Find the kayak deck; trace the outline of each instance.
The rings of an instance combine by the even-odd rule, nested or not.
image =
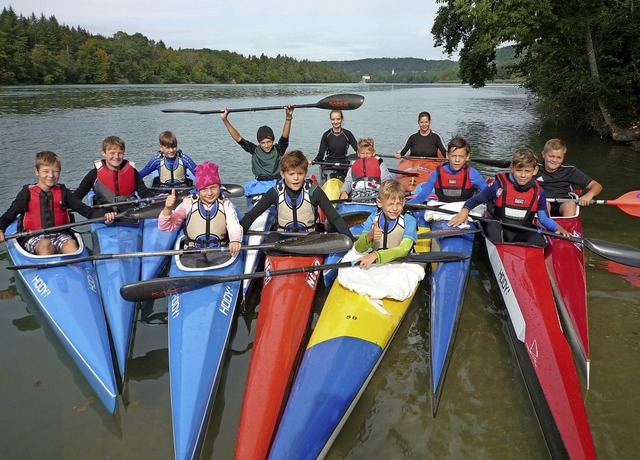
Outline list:
[[[557,311],[545,266],[543,249],[527,245],[506,243],[494,243],[485,238],[490,261],[508,312],[508,329],[512,344],[548,448],[553,458],[568,458],[595,459],[595,450],[580,386],[570,349],[561,329]]]

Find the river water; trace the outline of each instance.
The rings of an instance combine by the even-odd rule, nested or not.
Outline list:
[[[220,163],[223,182],[240,183],[250,179],[250,158],[230,137],[217,115],[163,114],[161,108],[216,109],[314,103],[331,94],[351,92],[366,96],[361,109],[345,113],[345,126],[358,137],[373,136],[379,154],[391,154],[401,147],[409,134],[417,130],[417,114],[424,109],[432,113],[432,128],[448,139],[457,133],[469,139],[475,156],[508,159],[515,147],[528,145],[538,152],[549,137],[562,137],[570,147],[566,158],[605,185],[601,198],[614,198],[639,187],[640,153],[629,148],[539,123],[533,102],[520,87],[496,85],[477,90],[462,85],[270,85],[228,86],[176,86],[0,87],[0,132],[4,146],[0,155],[0,207],[4,213],[22,184],[33,182],[33,155],[44,148],[56,151],[63,160],[62,182],[74,188],[99,156],[102,138],[115,134],[127,141],[126,156],[141,168],[156,150],[158,133],[167,129],[176,132],[180,147],[198,162],[208,160]],[[544,443],[524,386],[507,341],[500,297],[485,260],[475,257],[456,345],[437,417],[431,415],[428,357],[429,326],[426,291],[420,290],[378,370],[329,453],[328,459],[402,458],[499,458],[538,459],[547,456]],[[173,457],[166,326],[138,323],[125,390],[115,416],[104,410],[46,327],[41,326],[34,302],[6,267],[9,263],[5,247],[0,248],[0,410],[0,451],[5,458],[87,459]],[[637,427],[640,399],[635,384],[640,376],[640,271],[608,263],[586,251],[592,366],[591,384],[584,397],[599,458],[635,458],[640,444]],[[257,315],[254,311],[239,318],[212,413],[201,458],[231,459]],[[611,206],[591,206],[583,211],[585,236],[640,247],[638,220]],[[295,111],[290,146],[314,157],[322,132],[329,128],[328,111],[312,108]],[[259,125],[270,124],[278,136],[284,119],[283,110],[230,114],[230,119],[242,135],[252,140]],[[327,292],[321,289],[316,300],[317,313]],[[492,176],[497,169],[479,166],[479,171]],[[166,310],[166,300],[155,302],[156,311]]]

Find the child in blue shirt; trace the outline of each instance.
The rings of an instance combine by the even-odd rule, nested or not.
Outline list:
[[[172,188],[177,187],[188,187],[193,185],[192,179],[188,178],[187,172],[190,172],[192,177],[195,177],[195,172],[196,164],[189,156],[182,152],[178,147],[177,139],[174,133],[170,131],[164,131],[159,136],[159,150],[147,164],[143,169],[139,171],[141,177],[144,177],[154,172],[158,171],[158,176],[154,178],[152,186]]]
[[[446,157],[448,161],[436,169],[422,187],[417,195],[407,201],[411,203],[426,203],[429,199],[429,195],[435,192],[439,201],[448,202],[464,201],[472,197],[476,189],[482,191],[488,186],[482,175],[474,168],[467,165],[470,158],[470,147],[467,141],[461,137],[455,137],[448,142]]]

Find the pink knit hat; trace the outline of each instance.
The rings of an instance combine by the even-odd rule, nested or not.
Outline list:
[[[209,186],[216,184],[220,185],[221,182],[218,171],[218,165],[214,163],[208,162],[205,161],[199,165],[195,168],[195,175],[196,179],[195,182],[197,191]]]

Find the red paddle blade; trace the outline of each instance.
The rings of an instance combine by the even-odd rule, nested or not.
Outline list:
[[[624,212],[628,214],[636,217],[640,217],[640,190],[634,190],[626,193],[620,197],[616,199],[612,200],[606,200],[605,204],[616,206]]]

